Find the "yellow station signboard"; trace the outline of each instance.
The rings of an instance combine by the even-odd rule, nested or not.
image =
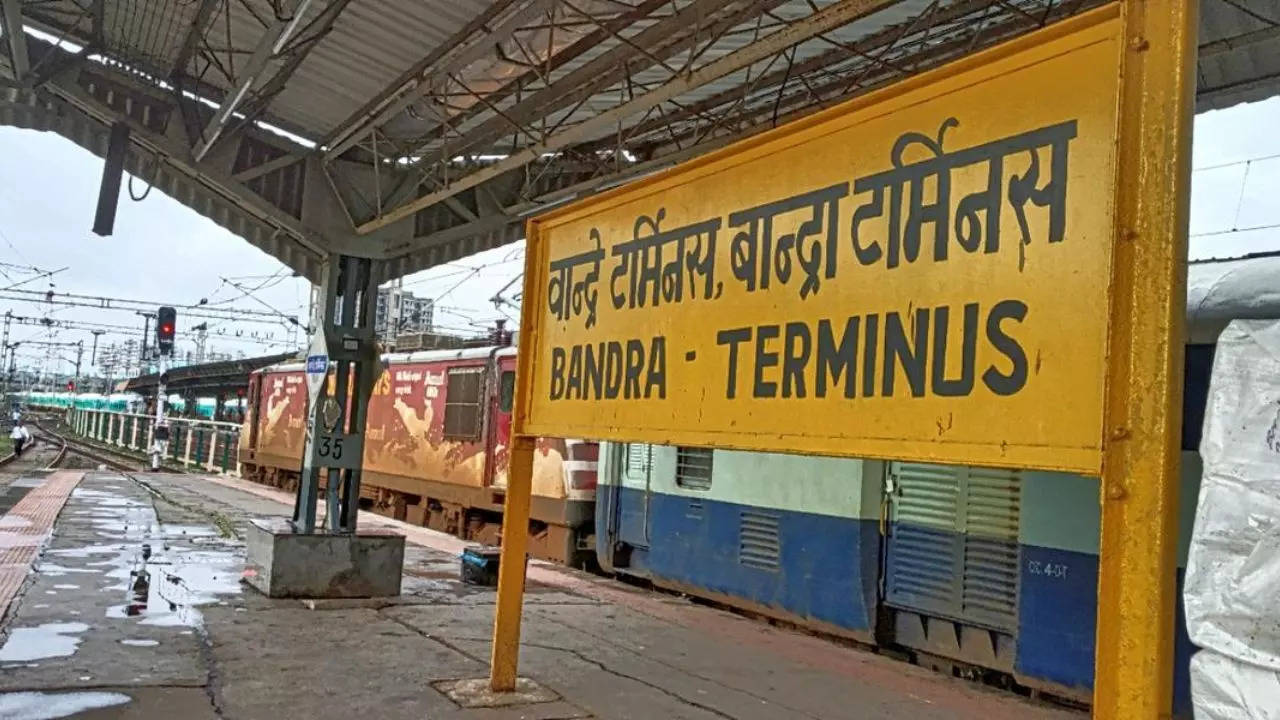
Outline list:
[[[1059,469],[1097,474],[1101,465],[1114,212],[1120,20],[1113,13],[1071,21],[842,105],[651,178],[559,209],[530,222],[522,346],[532,379],[516,417],[520,434]]]

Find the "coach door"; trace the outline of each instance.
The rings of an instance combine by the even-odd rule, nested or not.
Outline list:
[[[647,548],[649,544],[649,520],[651,480],[654,450],[652,445],[646,444],[631,443],[622,445],[617,489],[615,523],[617,541],[638,548]]]
[[[249,376],[247,395],[244,407],[244,413],[242,417],[242,432],[247,432],[247,438],[242,439],[241,446],[252,451],[257,449],[258,445],[259,422],[260,412],[259,404],[261,400],[261,388],[262,374],[254,373]]]
[[[890,463],[885,486],[890,508],[885,563],[884,603],[890,607],[1016,635],[1019,564],[1018,534],[1020,505],[1020,479],[1017,471],[900,462]]]
[[[515,390],[515,356],[497,357],[493,364],[496,372],[491,374],[491,382],[496,384],[489,394],[485,426],[486,438],[486,458],[484,480],[485,486],[505,487],[507,483],[512,424],[512,412]]]

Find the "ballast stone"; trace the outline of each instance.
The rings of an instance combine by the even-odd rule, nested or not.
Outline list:
[[[401,591],[405,537],[390,531],[374,529],[360,531],[353,535],[324,533],[304,534],[296,532],[286,518],[277,517],[252,520],[246,538],[246,566],[243,579],[266,596],[278,598],[356,598],[398,596]]]

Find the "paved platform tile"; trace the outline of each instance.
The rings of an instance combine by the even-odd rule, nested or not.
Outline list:
[[[70,494],[83,478],[83,471],[59,471],[48,475],[42,484],[32,489],[0,519],[0,618],[2,618],[21,587],[39,551],[51,533],[54,522]]]

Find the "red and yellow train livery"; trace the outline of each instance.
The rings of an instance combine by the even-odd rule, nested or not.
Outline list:
[[[361,494],[362,506],[398,519],[488,544],[498,543],[506,484],[516,361],[514,347],[486,347],[387,355],[369,403]],[[593,528],[599,447],[593,442],[542,438],[535,456],[529,549],[534,556],[569,564],[580,564],[593,554]],[[243,477],[277,487],[296,488],[301,464],[308,403],[303,363],[269,366],[252,374],[239,455]]]

